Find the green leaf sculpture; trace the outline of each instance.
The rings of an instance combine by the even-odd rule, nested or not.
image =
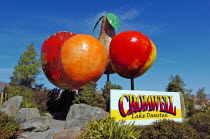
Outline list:
[[[108,20],[109,23],[116,29],[118,29],[120,22],[117,16],[111,13],[107,13],[106,16]]]

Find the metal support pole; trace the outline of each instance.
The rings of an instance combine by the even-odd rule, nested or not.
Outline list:
[[[131,78],[131,90],[134,90],[134,80],[135,79]]]
[[[109,79],[109,74],[107,74],[107,82],[111,81]]]

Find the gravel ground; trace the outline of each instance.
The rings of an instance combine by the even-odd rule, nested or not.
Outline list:
[[[51,123],[50,129],[46,130],[48,131],[40,132],[34,132],[27,135],[27,133],[25,134],[26,136],[31,135],[28,137],[22,137],[17,139],[45,139],[50,132],[58,133],[59,132],[63,130],[64,130],[65,125],[65,121],[61,120],[57,120],[53,119],[52,118]]]

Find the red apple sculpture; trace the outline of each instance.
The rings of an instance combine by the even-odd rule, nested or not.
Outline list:
[[[61,75],[63,80],[70,88],[74,89],[78,89],[88,83],[92,81],[96,82],[102,75],[107,65],[108,56],[106,50],[99,40],[89,35],[81,34],[79,34],[72,37],[65,41],[62,47],[61,54]]]
[[[127,32],[122,32],[114,36],[110,44],[110,53],[109,53],[112,63],[111,63],[115,71],[121,76],[125,78],[133,79],[145,73],[152,65],[155,60],[156,56],[156,48],[152,41],[146,36],[143,34],[139,32],[135,31],[125,31]]]
[[[45,61],[42,66],[44,72],[46,76],[51,83],[59,88],[64,89],[69,89],[69,87],[64,83],[62,78],[61,75],[60,67],[61,59],[60,60],[61,54],[61,49],[63,45],[64,42],[71,37],[77,34],[69,32],[64,32],[64,31],[62,32],[58,32],[53,35],[52,35],[46,39],[42,46],[41,50],[41,54],[44,56],[43,59]]]

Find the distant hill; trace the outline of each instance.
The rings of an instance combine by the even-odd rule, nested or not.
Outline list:
[[[4,89],[5,87],[9,87],[9,83],[3,82],[0,81],[0,94]]]
[[[206,94],[206,99],[210,99],[210,94]]]

